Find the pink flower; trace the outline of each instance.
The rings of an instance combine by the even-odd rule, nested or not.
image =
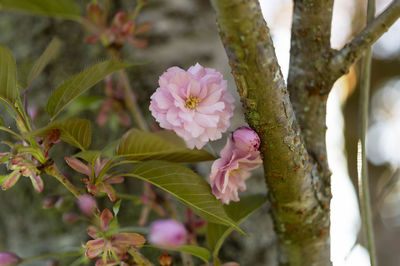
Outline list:
[[[11,252],[1,252],[0,255],[0,265],[3,266],[13,265],[21,261],[21,258],[16,255],[15,253]]]
[[[171,219],[164,220],[159,220],[152,223],[150,227],[150,232],[149,241],[153,244],[157,245],[161,247],[176,248],[181,246],[185,244],[187,239],[187,231],[183,224]]]
[[[239,201],[238,190],[242,191],[246,190],[246,186],[245,182],[251,175],[250,171],[259,167],[262,163],[260,152],[255,149],[260,144],[254,145],[257,141],[254,141],[254,136],[248,132],[249,128],[244,129],[242,128],[238,130],[246,130],[246,132],[241,132],[230,134],[226,144],[221,153],[221,158],[214,161],[211,169],[210,178],[210,184],[212,189],[212,193],[225,204],[229,204],[230,201]],[[259,144],[259,138],[257,136],[258,142]],[[237,142],[239,146],[235,146]]]
[[[196,146],[199,150],[210,140],[215,140],[221,138],[223,133],[228,129],[233,112],[234,106],[234,98],[227,89],[227,81],[223,79],[222,74],[211,68],[204,68],[198,63],[185,71],[178,67],[171,67],[159,77],[159,87],[151,97],[150,110],[162,128],[173,130],[181,137],[185,140],[187,146],[192,149]]]

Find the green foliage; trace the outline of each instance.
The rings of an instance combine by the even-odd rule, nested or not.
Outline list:
[[[243,232],[239,227],[226,213],[220,201],[215,198],[211,191],[210,185],[200,176],[190,169],[179,164],[161,161],[149,161],[138,164],[134,167],[131,174],[125,175],[142,179],[164,190],[177,198],[200,216],[212,222],[229,226],[233,226],[237,230],[243,233]]]
[[[11,106],[13,106],[17,99],[18,95],[17,86],[16,67],[16,63],[14,58],[10,50],[3,46],[0,46],[0,99],[6,102]]]
[[[72,0],[2,0],[0,3],[0,7],[3,9],[22,12],[37,15],[56,17],[73,20],[80,22],[81,20],[81,13],[78,5]]]
[[[119,61],[114,59],[111,59],[97,64],[91,67],[76,75],[67,81],[62,84],[53,92],[48,101],[46,108],[47,112],[51,117],[53,119],[72,101],[97,83],[104,79],[107,75],[111,74],[116,71],[130,66],[130,65]]]
[[[152,245],[143,245],[142,247],[147,248],[145,247],[154,248],[160,248],[165,250],[176,251],[184,252],[197,257],[204,261],[207,265],[211,256],[211,255],[209,250],[205,248],[193,245],[184,245],[178,248],[159,247]]]
[[[54,38],[40,57],[35,63],[30,72],[27,79],[27,88],[30,87],[30,86],[34,79],[36,79],[47,65],[50,61],[56,57],[59,51],[61,46],[61,42],[58,38]]]
[[[188,149],[179,142],[184,142],[175,135],[175,138],[169,134],[159,135],[137,129],[130,129],[122,138],[116,149],[116,154],[127,158],[131,160],[138,160],[142,161],[151,160],[164,160],[174,162],[196,162],[213,160],[216,158],[204,150],[198,150],[196,149],[192,150]],[[171,142],[173,137],[175,142]]]
[[[62,122],[58,121],[51,122],[50,124],[43,128],[33,133],[35,136],[39,136],[44,137],[48,136],[52,130],[60,130],[60,139],[65,142],[69,144],[84,150],[88,149],[91,143],[91,131],[90,122],[85,119],[71,118]]]
[[[94,165],[95,161],[100,157],[101,153],[100,151],[90,150],[84,150],[74,155],[74,157],[77,157],[84,160],[92,165]]]
[[[257,194],[244,197],[243,196],[239,202],[233,202],[228,205],[225,205],[224,208],[227,214],[238,224],[242,222],[251,214],[265,203],[267,199],[264,195]],[[216,258],[220,249],[222,245],[225,240],[234,229],[233,227],[229,227],[224,225],[212,223],[208,223],[207,228],[207,239],[208,245],[213,251],[213,256]]]

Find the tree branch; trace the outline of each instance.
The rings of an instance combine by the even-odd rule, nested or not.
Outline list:
[[[387,31],[397,20],[400,16],[400,0],[394,0],[378,17],[369,24],[357,35],[339,51],[334,54],[328,69],[332,71],[331,79],[336,80],[342,75],[348,72],[349,68],[356,60],[360,58],[367,49],[369,47]]]
[[[316,196],[311,172],[313,168],[309,161],[309,157],[302,138],[300,132],[283,78],[278,64],[269,30],[264,20],[257,0],[211,0],[216,12],[221,38],[229,58],[229,62],[245,111],[246,118],[250,126],[257,132],[261,139],[261,150],[263,154],[265,178],[269,189],[269,195],[272,207],[271,209],[276,231],[279,237],[282,250],[279,263],[291,265],[326,265],[329,261],[329,241],[325,241],[328,234],[329,218],[323,206]]]

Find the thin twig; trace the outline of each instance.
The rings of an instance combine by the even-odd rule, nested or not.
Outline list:
[[[334,80],[335,80],[347,72],[350,67],[357,59],[361,57],[366,50],[390,28],[397,20],[400,16],[400,0],[394,0],[381,14],[370,23],[357,35],[339,51],[337,51],[333,56],[329,68],[333,72],[332,76]]]
[[[367,241],[367,245],[369,252],[371,266],[376,266],[377,264],[374,239],[373,223],[370,199],[370,193],[368,175],[368,164],[366,156],[366,134],[368,126],[368,119],[369,97],[370,87],[371,59],[372,61],[371,47],[367,48],[363,62],[363,69],[361,75],[361,92],[360,96],[361,120],[361,133],[359,145],[359,157],[361,154],[361,170],[359,174],[359,193],[363,226]],[[375,0],[368,0],[367,19],[367,25],[373,23],[375,11]]]
[[[79,199],[82,195],[76,187],[63,175],[54,163],[44,168],[44,171],[45,173],[54,177],[66,187],[75,197]]]

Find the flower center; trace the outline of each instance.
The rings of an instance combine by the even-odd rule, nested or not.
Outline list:
[[[187,108],[192,109],[193,109],[202,101],[199,98],[195,97],[192,95],[190,95],[188,99],[187,99],[185,103]]]

